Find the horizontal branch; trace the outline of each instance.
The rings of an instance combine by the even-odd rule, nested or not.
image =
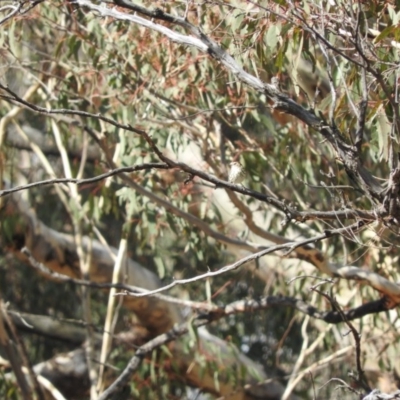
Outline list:
[[[279,307],[289,307],[313,318],[318,319],[330,324],[335,324],[344,323],[346,319],[348,321],[359,319],[366,315],[380,313],[388,310],[386,302],[384,298],[367,303],[355,308],[344,311],[320,311],[315,307],[308,304],[302,300],[290,297],[282,296],[268,296],[258,299],[244,300],[240,300],[219,308],[217,310],[202,314],[203,318],[208,318],[212,320],[221,318],[221,316],[227,316],[233,314],[238,314],[246,312],[253,312],[270,308]]]
[[[162,163],[146,163],[130,167],[123,167],[117,168],[97,176],[89,178],[82,179],[66,178],[59,178],[44,180],[23,185],[18,186],[8,189],[0,190],[0,197],[2,197],[19,191],[31,189],[31,188],[41,186],[56,184],[69,183],[73,183],[79,186],[85,184],[89,184],[98,182],[107,178],[113,176],[124,173],[129,173],[138,171],[142,170],[155,169],[170,169],[171,167],[166,164]]]

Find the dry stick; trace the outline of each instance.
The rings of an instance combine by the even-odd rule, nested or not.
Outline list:
[[[98,374],[96,366],[94,362],[95,356],[94,330],[93,328],[91,308],[91,299],[89,287],[82,286],[81,296],[82,300],[83,318],[86,324],[87,338],[87,344],[85,347],[85,355],[89,371],[90,387],[90,400],[97,400],[97,386]],[[89,274],[92,254],[91,251],[91,240],[89,243],[88,254],[84,253],[82,242],[82,231],[80,226],[79,229],[75,234],[77,245],[77,250],[79,255],[80,267],[82,275],[85,279],[89,279]]]
[[[317,400],[316,396],[315,385],[313,377],[311,370],[309,373],[312,384],[313,392],[313,400]]]
[[[19,13],[22,8],[23,4],[21,3],[17,6],[11,6],[11,5],[3,7],[0,10],[0,12],[4,12],[6,8],[7,9],[12,9],[8,15],[1,20],[0,21],[0,25],[4,24],[7,20],[11,19],[12,17],[18,13]]]
[[[300,351],[292,370],[292,372],[286,385],[285,391],[282,396],[282,400],[287,400],[290,395],[294,389],[297,382],[296,377],[298,377],[298,372],[306,357],[309,338],[307,334],[307,327],[310,320],[310,316],[306,316],[303,321],[301,327],[301,331],[302,343]]]
[[[147,295],[148,290],[139,287],[121,283],[101,283],[80,279],[72,278],[68,276],[51,270],[38,261],[33,257],[28,249],[25,247],[20,250],[28,259],[31,265],[31,266],[52,279],[56,279],[65,282],[100,289],[107,289],[114,288],[127,291],[129,293],[143,293]],[[164,301],[199,310],[204,310],[209,312],[218,310],[219,308],[206,303],[189,301],[187,300],[179,300],[170,296],[159,294],[153,294],[151,295]]]
[[[343,232],[354,229],[359,229],[359,223],[345,228],[340,228],[334,231],[327,232],[313,238],[297,242],[291,242],[279,245],[269,247],[257,253],[251,254],[232,264],[221,268],[215,271],[210,271],[192,278],[177,280],[175,280],[168,285],[154,290],[144,291],[141,293],[129,293],[129,295],[137,297],[142,297],[157,294],[167,290],[177,285],[189,283],[203,279],[220,275],[229,271],[232,271],[249,262],[279,250],[288,249],[288,252],[295,250],[296,248],[310,243],[314,243],[334,235],[338,235]],[[109,286],[113,284],[99,284],[95,283],[94,287],[106,288],[117,287],[124,289],[131,288],[130,286],[121,284],[113,286]],[[29,251],[25,246],[21,251],[26,255],[27,255],[31,262],[34,260]],[[52,276],[65,280],[63,274],[52,273]],[[75,280],[68,277],[68,281],[87,282],[83,280]],[[38,268],[42,268],[36,265],[34,265]],[[127,294],[123,293],[121,294],[125,295]]]

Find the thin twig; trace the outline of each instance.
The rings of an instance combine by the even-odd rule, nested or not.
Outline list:
[[[31,183],[18,186],[8,189],[0,190],[0,197],[2,197],[16,192],[30,189],[35,187],[49,185],[58,184],[71,183],[75,184],[79,186],[95,183],[103,180],[109,177],[117,175],[124,173],[129,173],[143,170],[156,169],[170,169],[170,167],[164,163],[145,163],[139,165],[128,167],[124,167],[116,168],[112,170],[94,177],[81,179],[71,178],[62,178],[48,179]]]

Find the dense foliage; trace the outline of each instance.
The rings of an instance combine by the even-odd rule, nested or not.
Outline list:
[[[4,1],[0,8],[1,31],[0,128],[1,233],[0,294],[10,310],[83,321],[93,352],[86,357],[100,360],[96,334],[102,336],[107,312],[117,316],[112,328],[117,336],[129,333],[136,337],[128,346],[122,339],[113,344],[106,362],[123,370],[136,348],[165,331],[155,327],[155,316],[142,316],[138,304],[97,289],[80,289],[76,282],[62,283],[34,269],[20,251],[25,245],[42,264],[61,274],[99,282],[111,281],[112,269],[105,279],[106,261],[97,260],[94,241],[106,251],[111,245],[145,268],[144,276],[123,282],[150,290],[173,283],[169,293],[180,305],[161,298],[183,316],[168,320],[167,328],[188,320],[189,334],[181,336],[181,357],[164,343],[146,357],[130,381],[131,398],[177,398],[232,395],[236,398],[256,398],[246,385],[258,386],[248,379],[273,377],[283,388],[278,397],[288,399],[294,393],[301,398],[333,398],[341,381],[340,398],[363,396],[376,387],[388,393],[395,391],[398,372],[398,305],[400,301],[397,244],[400,220],[399,89],[400,10],[390,1],[351,2],[337,1],[268,2],[246,1],[142,1],[141,5],[124,0],[104,1]],[[31,363],[36,364],[60,352],[76,349],[77,344],[41,334],[28,335],[17,327]],[[211,310],[216,305],[227,314],[207,327],[225,350],[238,360],[235,368],[220,369],[225,355],[205,351],[207,339],[198,335],[195,319]],[[71,398],[95,397],[98,365],[93,363],[90,377]],[[62,248],[63,235],[47,241],[47,249],[35,247],[49,232],[38,223],[69,235],[75,246]],[[247,178],[239,185],[227,181],[231,161],[241,161]],[[224,307],[239,300],[262,302],[264,298],[271,303],[229,312]],[[201,379],[186,376],[192,362],[201,367]],[[0,391],[13,391],[5,366]],[[120,372],[110,369],[103,391]],[[18,192],[11,188],[41,181],[46,181]],[[31,210],[9,205],[20,200],[30,205]],[[123,306],[109,306],[112,297]],[[213,387],[203,385],[209,375]],[[249,258],[236,268],[233,263]],[[63,262],[54,262],[55,253]]]

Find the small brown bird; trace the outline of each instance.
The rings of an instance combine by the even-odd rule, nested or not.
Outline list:
[[[240,184],[245,179],[246,175],[245,171],[243,167],[240,163],[241,162],[231,162],[230,165],[230,170],[228,180],[231,183],[236,184]]]

